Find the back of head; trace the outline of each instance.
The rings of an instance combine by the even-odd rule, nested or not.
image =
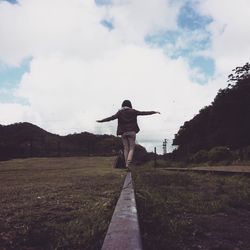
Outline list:
[[[132,108],[132,105],[130,101],[128,100],[124,100],[122,104],[122,107],[127,107]]]

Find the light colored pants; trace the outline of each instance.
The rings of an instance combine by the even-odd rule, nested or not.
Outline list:
[[[122,140],[124,148],[124,155],[126,163],[126,167],[128,167],[130,164],[133,158],[133,157],[135,146],[136,132],[132,131],[128,132],[126,132],[122,134]]]

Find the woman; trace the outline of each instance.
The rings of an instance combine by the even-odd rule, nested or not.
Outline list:
[[[138,125],[137,122],[137,116],[141,115],[145,115],[160,114],[160,112],[152,111],[138,111],[132,108],[132,103],[128,100],[124,100],[122,104],[122,108],[114,115],[101,120],[97,120],[97,122],[105,122],[113,120],[118,119],[117,135],[121,135],[122,140],[124,148],[124,154],[126,165],[127,168],[130,165],[132,160],[135,147],[135,143],[136,135],[140,130]]]

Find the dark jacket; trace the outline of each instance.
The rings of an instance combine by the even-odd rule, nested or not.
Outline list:
[[[137,116],[140,115],[151,115],[157,113],[154,111],[138,111],[134,109],[127,107],[125,107],[121,109],[114,115],[109,117],[99,121],[101,122],[105,122],[113,120],[118,119],[117,135],[121,135],[126,132],[133,131],[137,133],[140,131],[137,121]]]

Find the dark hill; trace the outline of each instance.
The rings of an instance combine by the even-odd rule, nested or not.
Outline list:
[[[30,123],[25,122],[23,123],[17,123],[9,125],[0,125],[0,160],[6,160],[14,158],[39,157],[78,156],[100,155],[105,156],[113,155],[122,148],[121,138],[110,135],[97,135],[86,132],[72,134],[65,136],[61,136],[50,133],[39,127]],[[145,149],[138,144],[136,149],[137,153],[137,158],[144,158],[147,153]]]

